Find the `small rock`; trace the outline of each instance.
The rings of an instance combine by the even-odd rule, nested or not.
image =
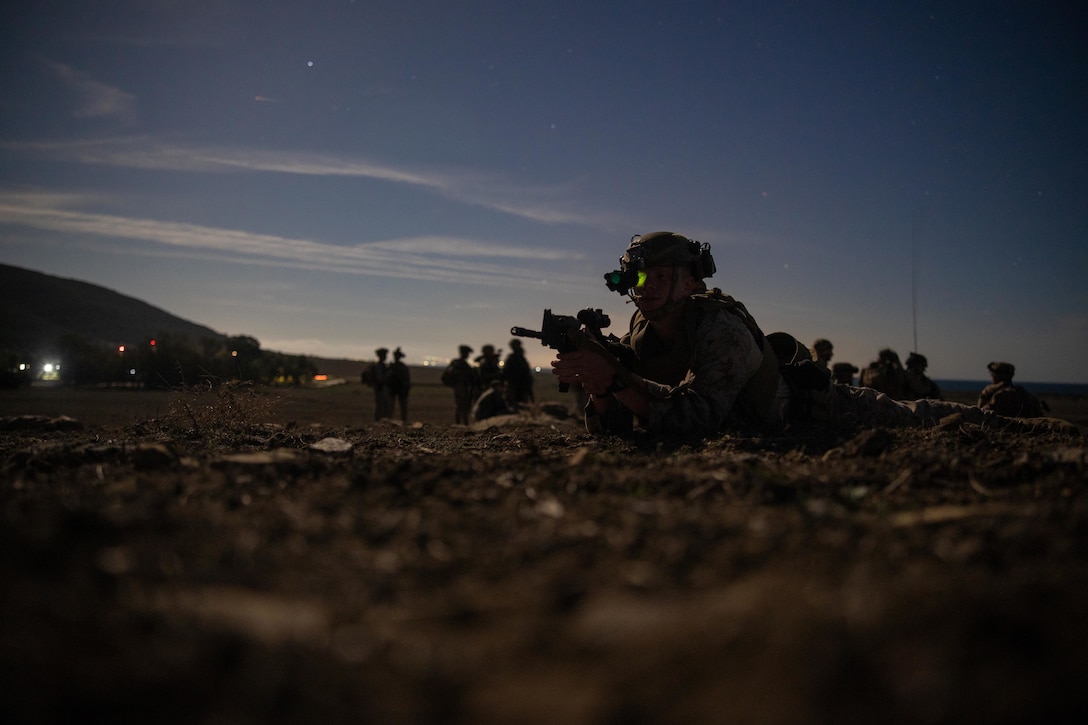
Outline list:
[[[84,427],[79,421],[68,416],[51,417],[42,415],[21,415],[0,418],[0,430],[34,430],[57,431],[80,430]]]
[[[46,424],[46,430],[59,431],[82,430],[84,425],[79,421],[71,417],[63,415],[52,419]]]
[[[332,437],[326,437],[310,445],[310,449],[329,454],[345,454],[351,452],[353,448],[353,444],[343,439]]]
[[[220,457],[213,465],[227,465],[232,464],[245,466],[250,465],[273,465],[285,463],[293,463],[299,461],[300,457],[297,451],[289,449],[276,449],[271,451],[233,454]]]
[[[534,508],[535,512],[540,515],[552,518],[561,518],[565,515],[565,510],[561,503],[557,500],[549,497],[538,501]]]

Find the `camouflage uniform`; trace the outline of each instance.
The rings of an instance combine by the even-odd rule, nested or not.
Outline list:
[[[819,338],[813,342],[811,350],[813,359],[819,367],[826,369],[829,368],[831,358],[833,357],[833,344],[828,340],[824,338]]]
[[[620,341],[620,345],[629,350],[632,370],[645,380],[649,401],[648,419],[640,422],[648,431],[712,434],[720,432],[723,427],[776,428],[783,424],[789,388],[773,368],[769,389],[769,404],[758,404],[745,391],[764,367],[764,360],[770,349],[762,346],[740,316],[713,302],[690,299],[685,302],[683,331],[671,345],[664,345],[644,322],[639,312],[632,319],[632,328]],[[630,428],[632,418],[622,406],[613,405],[602,424],[605,429],[619,432]]]
[[[749,329],[734,314],[722,309],[709,314],[686,313],[696,344],[687,339],[677,340],[669,350],[659,349],[649,342],[636,351],[630,332],[619,342],[638,354],[633,371],[646,379],[650,397],[648,420],[639,422],[648,431],[713,435],[728,427],[757,432],[781,430],[789,419],[803,418],[798,422],[893,427],[919,427],[936,425],[944,417],[958,413],[968,422],[982,424],[994,418],[971,406],[934,400],[902,402],[876,390],[830,383],[816,391],[792,390],[777,371],[774,403],[764,416],[757,415],[739,399],[743,390],[760,368],[764,357]],[[610,406],[604,429],[621,433],[625,428],[615,412],[623,407]]]
[[[1023,387],[1012,383],[1012,379],[1015,373],[1015,366],[1006,362],[990,362],[987,367],[991,374],[993,383],[981,392],[978,402],[979,408],[992,411],[1000,415],[1027,418],[1040,417],[1044,415],[1043,405]]]
[[[925,356],[912,352],[908,356],[903,377],[903,399],[908,400],[929,399],[938,400],[942,398],[942,394],[938,385],[924,374],[929,362]]]
[[[393,413],[392,399],[388,385],[389,368],[385,361],[389,350],[385,348],[379,348],[376,352],[378,359],[372,366],[372,382],[374,393],[374,421],[392,417]]]
[[[866,427],[932,427],[948,416],[958,414],[964,421],[981,425],[993,421],[994,416],[985,413],[976,407],[946,401],[923,399],[912,401],[900,401],[872,388],[856,387],[838,384],[815,395],[809,421],[820,423],[856,425]]]
[[[493,382],[502,379],[502,368],[499,364],[500,358],[493,345],[488,344],[483,346],[481,350],[482,354],[476,358],[477,367],[476,371],[478,380],[479,390],[485,391],[489,390]]]
[[[942,398],[942,393],[938,385],[922,373],[918,373],[908,370],[904,372],[903,400],[914,400],[926,398],[938,400]]]
[[[591,431],[625,432],[637,421],[619,397],[630,398],[632,388],[646,400],[646,414],[637,423],[649,432],[713,435],[730,426],[767,431],[783,427],[790,419],[820,424],[904,427],[934,426],[952,414],[965,422],[1004,428],[1033,426],[966,405],[930,399],[902,402],[879,390],[832,383],[829,374],[805,355],[799,360],[775,351],[789,352],[790,345],[771,345],[772,341],[800,344],[785,332],[765,336],[741,304],[717,291],[707,292],[703,289],[669,303],[680,315],[670,344],[656,334],[653,324],[640,309],[633,316],[629,332],[620,340],[604,345],[620,365],[607,392],[613,396],[600,415],[592,401],[586,408],[586,424]],[[605,275],[608,288],[625,295],[642,284],[653,266],[693,266],[693,277],[701,281],[715,270],[708,246],[665,231],[633,239],[621,262],[621,268]],[[893,372],[903,373],[897,357],[889,349],[880,355]],[[1070,431],[1063,421],[1045,421],[1038,425],[1049,430]],[[569,379],[574,368],[556,364]],[[661,306],[650,310],[659,315]]]
[[[477,421],[500,415],[512,414],[514,411],[509,408],[506,403],[504,387],[501,381],[494,381],[490,387],[478,397],[472,407],[471,414],[472,420]]]
[[[524,355],[522,344],[520,340],[514,339],[510,341],[511,353],[507,356],[502,371],[503,379],[506,383],[506,396],[512,408],[527,403],[531,403],[535,400],[533,390],[534,382],[532,370]]]
[[[883,349],[878,354],[878,359],[861,371],[859,382],[860,386],[868,388],[882,392],[895,399],[902,399],[904,395],[904,371],[898,356],[895,352],[889,349]]]
[[[860,371],[856,366],[848,362],[840,362],[832,365],[833,381],[837,384],[853,385],[854,375]]]
[[[998,382],[988,386],[981,392],[978,404],[980,408],[1005,416],[1030,418],[1043,416],[1043,410],[1039,401],[1023,387],[1009,382]]]
[[[399,347],[393,353],[394,361],[390,367],[387,376],[387,384],[392,401],[390,407],[390,417],[393,413],[393,402],[399,405],[402,422],[407,423],[408,418],[407,414],[408,398],[411,385],[409,367],[402,361],[405,356]]]
[[[447,386],[453,388],[455,403],[455,423],[467,425],[470,421],[470,413],[473,402],[478,390],[478,380],[476,369],[467,359],[472,350],[468,345],[459,347],[460,357],[451,361],[442,375],[442,383]]]

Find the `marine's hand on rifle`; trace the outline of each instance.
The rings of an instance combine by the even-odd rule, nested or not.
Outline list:
[[[552,371],[562,383],[581,385],[589,395],[606,395],[615,375],[615,360],[611,363],[596,351],[585,349],[577,349],[572,351],[559,353],[556,360],[551,361]]]
[[[612,384],[616,374],[622,371],[622,365],[591,330],[578,330],[568,333],[576,349],[559,352],[552,364],[553,373],[558,377],[561,383],[576,383],[582,385],[584,390],[591,395],[605,395]]]

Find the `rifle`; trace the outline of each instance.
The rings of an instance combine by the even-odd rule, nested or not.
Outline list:
[[[600,309],[587,308],[580,311],[576,316],[556,315],[549,309],[544,310],[541,330],[537,331],[517,326],[510,328],[513,336],[539,339],[543,345],[561,352],[569,352],[578,349],[586,338],[581,330],[582,324],[598,339],[603,338],[602,329],[610,326],[610,317]],[[559,383],[559,392],[567,392],[570,386],[565,383]]]

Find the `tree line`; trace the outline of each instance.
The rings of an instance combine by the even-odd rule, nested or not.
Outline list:
[[[155,388],[175,388],[232,381],[243,381],[266,385],[298,385],[312,380],[317,371],[316,364],[305,356],[262,350],[257,339],[247,336],[194,339],[186,335],[168,334],[130,344],[105,345],[76,334],[66,334],[58,340],[55,356],[43,357],[30,361],[36,378],[47,361],[60,365],[57,374],[60,383],[74,385],[110,385]]]

